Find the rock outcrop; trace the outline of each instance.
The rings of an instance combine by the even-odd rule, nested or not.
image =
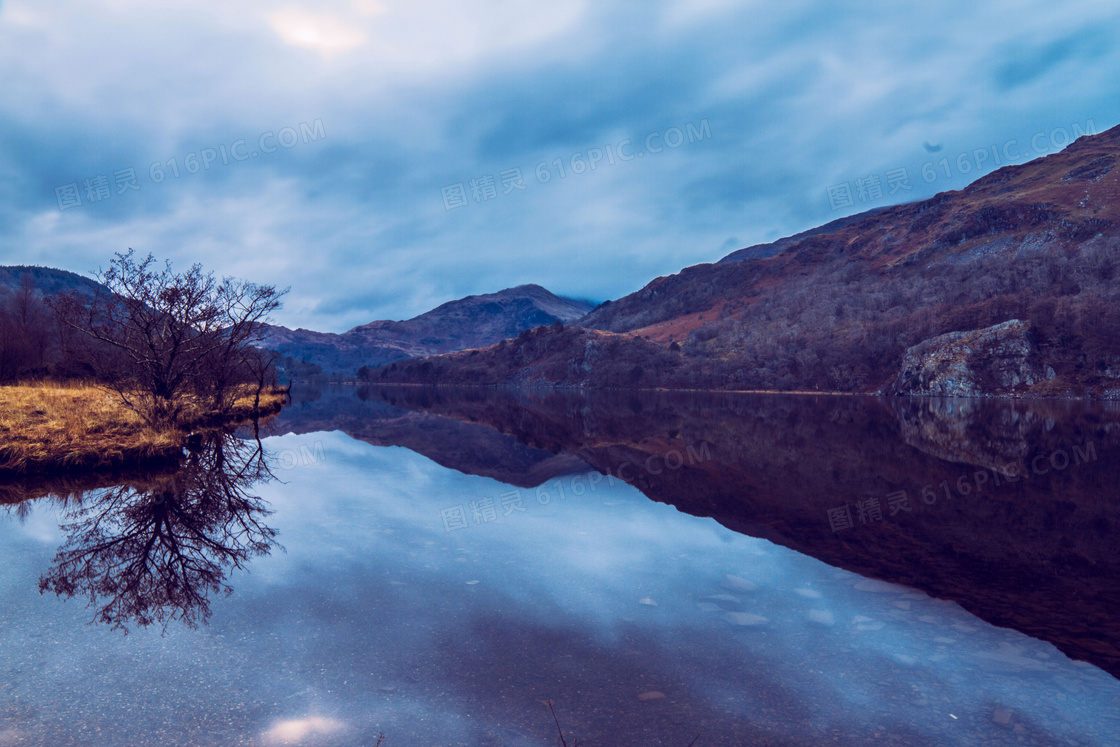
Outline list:
[[[1055,377],[1055,371],[1041,362],[1031,338],[1029,322],[1010,320],[1000,324],[977,330],[953,332],[928,339],[908,349],[903,358],[901,369],[892,389],[897,394],[956,396],[1004,395],[1025,392],[1032,386]]]

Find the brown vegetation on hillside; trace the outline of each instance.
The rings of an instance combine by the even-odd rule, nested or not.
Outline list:
[[[960,192],[943,193],[925,201],[873,211],[782,242],[773,255],[763,247],[656,279],[639,292],[597,308],[578,323],[607,337],[585,336],[577,346],[573,332],[552,327],[478,352],[399,363],[369,377],[383,381],[507,384],[548,383],[577,386],[650,387],[871,392],[889,389],[908,348],[943,333],[981,329],[1012,320],[1025,321],[1043,365],[1054,368],[1055,377],[1029,387],[1026,383],[1000,394],[1120,396],[1120,226],[1114,218],[1120,210],[1120,126],[1100,135],[1081,138],[1061,153],[991,173]],[[611,354],[595,358],[583,351],[598,338]]]
[[[629,336],[554,324],[524,331],[516,338],[500,342],[490,347],[428,358],[399,361],[368,373],[364,381],[496,386],[501,385],[531,386],[561,384],[596,388],[654,386],[666,382],[679,387],[703,383],[690,378],[680,354],[657,344]]]
[[[588,302],[560,297],[537,285],[523,285],[493,293],[470,296],[445,303],[423,314],[404,321],[379,320],[362,325],[341,334],[322,333],[303,329],[291,330],[281,327],[269,327],[264,345],[283,354],[279,364],[288,374],[301,379],[319,379],[330,378],[352,381],[356,371],[410,357],[443,353],[484,346],[515,336],[523,330],[556,322],[569,322],[584,316],[592,308]]]

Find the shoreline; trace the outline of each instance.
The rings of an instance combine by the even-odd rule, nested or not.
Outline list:
[[[47,480],[116,473],[128,470],[149,470],[164,469],[178,464],[190,433],[199,429],[231,427],[280,413],[287,395],[278,389],[262,394],[259,408],[252,407],[253,397],[241,398],[227,416],[203,412],[168,429],[154,430],[146,426],[110,393],[98,387],[49,384],[0,386],[0,399],[9,411],[0,426],[0,482],[14,482],[34,478]]]
[[[592,387],[558,384],[531,384],[525,385],[449,383],[383,382],[297,380],[293,383],[301,385],[379,386],[425,388],[434,389],[443,388],[482,389],[520,391],[541,390],[647,392],[670,392],[803,396],[865,397],[884,399],[896,398],[986,400],[1049,401],[1120,402],[1120,397],[1105,397],[1086,395],[1038,395],[1013,393],[1009,394],[944,394],[861,392],[792,390],[693,388],[657,387]]]

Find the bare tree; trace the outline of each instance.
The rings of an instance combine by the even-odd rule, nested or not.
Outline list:
[[[169,261],[160,266],[151,254],[138,260],[130,248],[127,253],[117,253],[107,269],[95,275],[104,288],[90,300],[71,292],[55,303],[64,324],[95,344],[85,347],[97,374],[112,384],[125,402],[155,426],[174,424],[181,418],[188,394],[200,397],[210,407],[220,412],[229,408],[240,384],[264,379],[250,361],[260,361],[255,351],[271,314],[279,308],[284,291],[227,277],[220,280],[197,264],[182,274],[174,271]]]

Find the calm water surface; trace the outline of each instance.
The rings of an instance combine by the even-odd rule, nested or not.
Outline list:
[[[271,480],[248,441],[201,444],[192,472],[130,479],[129,486],[23,501],[0,513],[0,745],[372,745],[383,731],[386,745],[555,745],[551,700],[567,737],[595,745],[697,745],[772,744],[1116,744],[1120,726],[1117,639],[1104,623],[1082,630],[1064,617],[1115,619],[1115,434],[1110,413],[951,404],[909,410],[876,401],[640,397],[489,400],[339,389],[305,394],[262,439]],[[1086,461],[994,487],[976,474],[1019,464],[1061,464],[1077,445]],[[924,504],[921,488],[963,474],[970,493]],[[887,495],[907,491],[911,510],[891,512]],[[837,528],[833,509],[847,505],[853,526]],[[870,498],[880,499],[881,520],[864,503]]]

